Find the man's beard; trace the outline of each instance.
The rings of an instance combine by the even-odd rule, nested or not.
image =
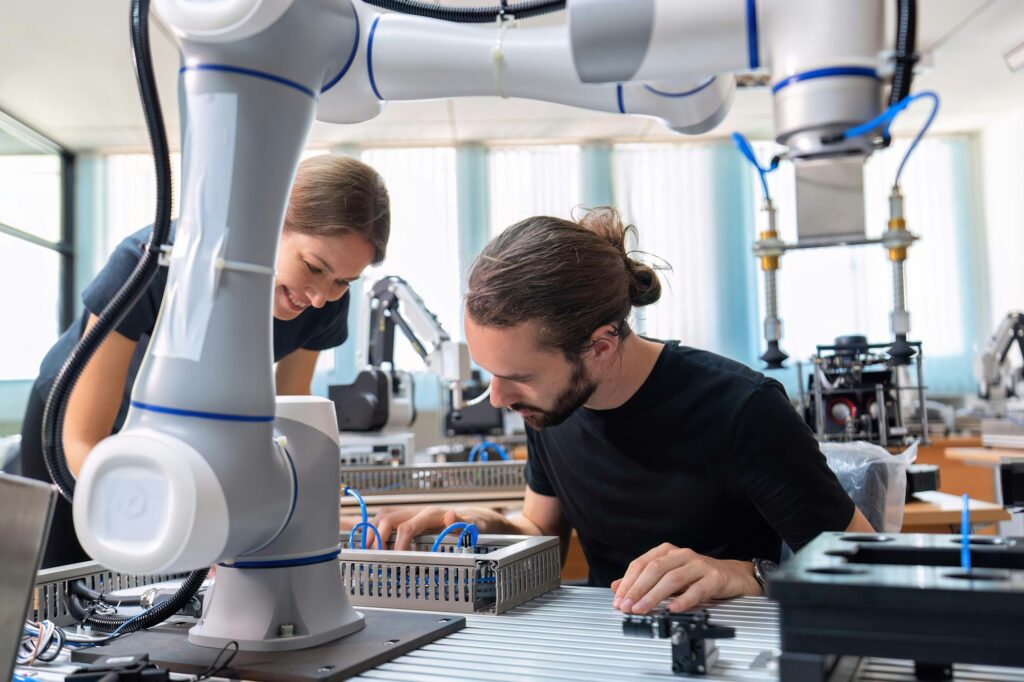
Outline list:
[[[558,425],[562,423],[589,400],[597,388],[597,384],[589,375],[581,359],[577,358],[573,362],[573,367],[568,386],[558,396],[553,407],[548,410],[524,403],[514,403],[508,408],[512,410],[529,410],[536,413],[530,416],[522,416],[526,425],[535,430]]]

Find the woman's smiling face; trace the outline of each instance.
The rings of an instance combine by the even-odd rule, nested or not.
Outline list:
[[[309,307],[321,308],[328,302],[338,300],[348,289],[351,282],[359,278],[365,268],[373,262],[375,249],[366,238],[354,233],[343,233],[331,236],[312,235],[286,229],[282,233],[278,251],[273,307],[273,317],[282,320],[294,319]]]

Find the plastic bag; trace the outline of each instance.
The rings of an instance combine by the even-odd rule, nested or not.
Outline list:
[[[836,475],[841,485],[872,526],[879,532],[899,532],[902,526],[905,501],[908,467],[916,460],[918,443],[914,443],[903,452],[895,455],[878,445],[862,442],[824,443],[820,447],[826,457],[828,465]]]

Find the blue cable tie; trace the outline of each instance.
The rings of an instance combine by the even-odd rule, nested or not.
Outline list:
[[[962,537],[961,554],[961,567],[964,571],[969,573],[971,569],[970,536],[969,494],[962,495],[963,503],[961,521],[961,533]]]

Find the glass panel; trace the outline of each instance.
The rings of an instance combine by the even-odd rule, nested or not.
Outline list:
[[[0,233],[0,306],[4,311],[6,323],[0,338],[0,381],[32,379],[36,377],[41,360],[56,340],[59,332],[58,324],[60,272],[60,255],[55,251]]]
[[[61,237],[61,160],[57,155],[25,151],[25,146],[0,127],[0,222],[50,241],[59,242]]]

